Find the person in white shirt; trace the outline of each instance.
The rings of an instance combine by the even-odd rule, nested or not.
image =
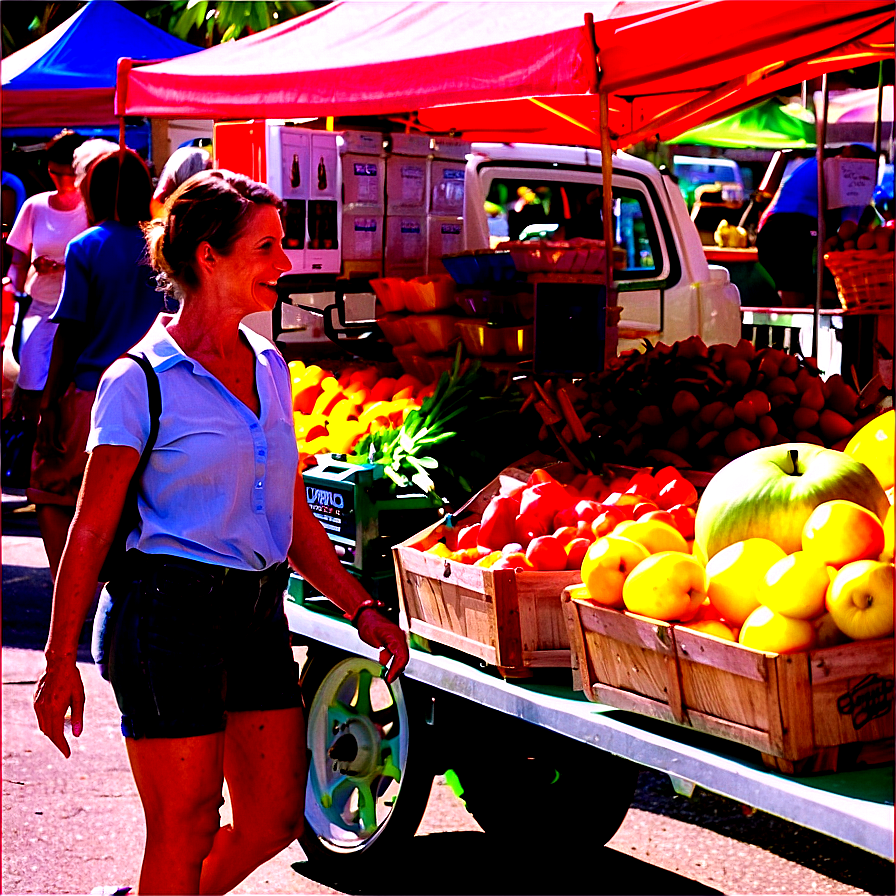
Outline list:
[[[11,406],[30,420],[37,421],[40,397],[46,381],[56,325],[49,320],[62,291],[65,251],[69,241],[88,228],[87,214],[75,178],[72,155],[85,138],[72,131],[63,131],[47,143],[47,171],[57,189],[34,195],[24,202],[6,242],[13,254],[8,273],[14,288],[31,296],[32,302],[22,322],[18,377]]]

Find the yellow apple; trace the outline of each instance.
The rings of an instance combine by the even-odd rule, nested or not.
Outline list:
[[[736,626],[740,626],[751,612],[759,606],[758,591],[763,584],[765,574],[773,564],[786,557],[784,550],[771,540],[763,538],[751,538],[726,546],[707,562],[706,568],[709,579],[708,599],[722,617]]]
[[[884,516],[883,526],[885,539],[884,548],[879,559],[884,562],[894,562],[894,509],[892,503]]]
[[[806,551],[797,551],[772,565],[765,574],[763,585],[757,590],[757,598],[761,604],[776,612],[792,618],[806,620],[819,616],[825,611],[825,595],[831,580],[828,566],[820,559]]]
[[[605,606],[623,608],[623,586],[626,579],[639,563],[649,556],[649,552],[643,545],[617,535],[611,534],[600,538],[590,546],[583,561],[581,570],[583,583],[587,588],[590,600]]]
[[[813,620],[812,623],[816,630],[817,636],[817,647],[821,648],[840,645],[846,643],[850,640],[838,627],[833,617],[829,612],[825,613]]]
[[[623,599],[625,607],[633,613],[667,621],[677,620],[684,621],[693,618],[706,598],[707,580],[705,568],[691,554],[674,551],[663,551],[651,555],[641,562],[627,577],[623,586]]]
[[[861,640],[887,637],[894,632],[894,564],[868,560],[860,560],[843,566],[831,583],[826,596],[826,607],[840,630],[853,640]]]
[[[765,606],[761,606],[752,612],[741,628],[738,640],[744,646],[763,651],[777,653],[794,653],[808,650],[816,645],[817,634],[813,623],[807,620],[793,618],[777,613]]]
[[[844,452],[867,466],[878,479],[884,489],[894,486],[894,473],[896,469],[894,462],[894,445],[896,445],[896,411],[890,409],[869,422],[850,438]]]
[[[624,521],[617,526],[613,533],[644,545],[651,554],[663,551],[679,551],[685,553],[691,553],[687,541],[681,533],[671,525],[661,520],[638,520]]]
[[[737,641],[734,629],[723,621],[710,619],[700,619],[682,623],[682,627],[692,629],[724,639],[733,642]]]
[[[820,503],[813,511],[804,526],[801,537],[803,550],[814,555],[827,564],[838,568],[852,561],[864,559],[877,559],[885,548],[884,529],[880,519],[875,513],[851,501],[840,499]]]

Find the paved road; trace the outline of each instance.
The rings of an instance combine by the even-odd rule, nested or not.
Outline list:
[[[417,835],[381,878],[364,887],[316,874],[297,843],[263,866],[233,892],[241,894],[318,894],[341,893],[437,894],[487,893],[748,894],[896,894],[891,863],[766,815],[747,812],[737,803],[699,791],[690,799],[674,795],[667,777],[644,771],[633,806],[620,830],[605,848],[589,842],[588,830],[570,831],[569,850],[563,855],[501,855],[441,779],[434,781],[430,803]],[[3,741],[2,892],[9,894],[85,894],[99,884],[136,882],[144,832],[142,815],[120,735],[114,698],[89,661],[86,630],[80,664],[87,693],[85,730],[68,762],[37,731],[29,700],[40,668],[50,609],[50,579],[33,515],[22,501],[3,500],[3,576],[2,729]],[[538,817],[537,806],[532,823],[555,823]]]

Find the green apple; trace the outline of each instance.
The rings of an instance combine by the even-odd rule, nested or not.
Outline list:
[[[851,639],[862,640],[888,637],[894,630],[894,564],[871,560],[859,560],[845,565],[838,572],[831,582],[826,597],[826,608],[839,629]]]
[[[874,512],[882,521],[889,505],[886,494],[875,476],[868,467],[842,452],[808,443],[787,443],[757,449],[731,461],[713,476],[701,497],[695,521],[695,541],[708,559],[730,544],[752,538],[765,538],[775,542],[788,554],[801,550],[801,534],[804,525],[814,509],[823,502],[840,499],[852,501]]]

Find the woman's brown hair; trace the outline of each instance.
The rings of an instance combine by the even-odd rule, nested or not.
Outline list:
[[[81,183],[80,187],[90,223],[94,225],[114,219],[126,225],[137,225],[150,219],[149,205],[153,190],[152,179],[146,164],[138,154],[131,149],[117,150],[104,151],[91,162]]]
[[[268,205],[281,209],[280,199],[266,186],[240,174],[220,169],[198,172],[180,185],[167,201],[160,216],[145,226],[150,263],[160,274],[160,285],[169,291],[176,291],[177,287],[194,287],[199,283],[193,265],[197,248],[206,241],[220,254],[227,255],[244,228],[248,211],[254,205]]]

